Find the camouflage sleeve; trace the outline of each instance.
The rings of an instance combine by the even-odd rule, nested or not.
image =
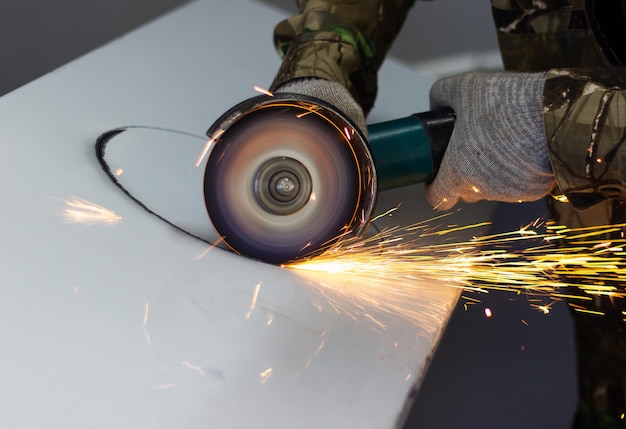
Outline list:
[[[504,66],[507,70],[526,71],[544,71],[554,67],[576,67],[582,65],[589,67],[598,67],[610,64],[602,54],[602,50],[597,42],[589,25],[584,0],[491,0],[493,17],[499,46]]]
[[[292,79],[302,77],[317,77],[341,83],[349,90],[362,107],[366,116],[372,106],[377,93],[377,72],[383,61],[389,48],[399,31],[414,0],[298,0],[300,13],[279,23],[274,30],[274,43],[283,61],[271,88],[273,89]]]
[[[606,67],[599,69],[553,69],[548,73],[544,90],[544,122],[550,156],[557,183],[561,191],[576,209],[585,209],[605,200],[614,199],[626,199],[626,148],[624,144],[626,137],[626,74],[623,67]]]

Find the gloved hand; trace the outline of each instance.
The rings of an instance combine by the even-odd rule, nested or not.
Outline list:
[[[273,91],[274,93],[287,92],[306,95],[317,98],[326,102],[335,107],[345,114],[364,134],[366,138],[368,137],[363,110],[350,93],[344,86],[339,83],[319,78],[300,78],[292,80],[282,85]]]
[[[457,117],[452,135],[438,173],[433,182],[426,187],[426,197],[433,207],[444,210],[452,207],[460,200],[471,202],[482,200],[493,200],[507,202],[530,201],[540,199],[550,191],[554,183],[543,125],[541,100],[545,73],[480,73],[472,72],[439,80],[430,88],[431,108],[450,107],[456,112]]]

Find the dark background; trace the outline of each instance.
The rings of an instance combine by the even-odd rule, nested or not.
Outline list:
[[[571,322],[565,303],[556,303],[548,316],[531,308],[525,297],[493,292],[481,296],[478,304],[464,308],[464,300],[460,301],[446,329],[411,411],[405,429],[422,428],[434,429],[471,428],[568,428],[576,401],[575,365]],[[63,0],[56,2],[41,0],[2,0],[0,19],[0,95],[5,94],[152,19],[186,2],[181,0]],[[487,0],[439,0],[431,2],[417,2],[391,52],[392,57],[414,66],[423,62],[445,60],[469,52],[494,52],[497,48]],[[547,213],[544,202],[530,204],[500,205],[494,220],[493,231],[507,231],[518,228]],[[295,0],[259,0],[289,12],[295,10]],[[494,315],[488,319],[483,311],[488,306]],[[268,43],[271,43],[271,29],[268,29]],[[451,70],[448,62],[446,72]]]

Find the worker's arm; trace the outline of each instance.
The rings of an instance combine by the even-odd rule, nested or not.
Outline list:
[[[576,209],[586,209],[602,201],[615,198],[626,200],[626,70],[622,67],[605,67],[601,69],[572,69],[550,70],[546,81],[543,98],[545,131],[551,160],[559,189]]]
[[[444,209],[452,207],[460,200],[471,202],[486,199],[510,202],[536,200],[547,194],[556,180],[555,194],[564,194],[576,209],[586,209],[607,199],[626,199],[626,73],[622,67],[605,67],[596,69],[553,69],[547,73],[469,73],[440,80],[431,89],[431,104],[433,108],[448,106],[457,111],[457,122],[437,177],[427,188],[427,197],[432,205]]]
[[[274,90],[295,79],[304,78],[319,78],[340,84],[347,89],[362,108],[366,116],[372,106],[377,93],[377,73],[414,0],[298,0],[300,13],[283,21],[276,26],[274,33],[275,46],[283,59],[282,65],[272,85]]]
[[[451,107],[456,113],[456,122],[438,173],[433,182],[426,187],[426,197],[432,206],[441,209],[451,209],[458,201],[472,202],[487,200],[510,202],[534,201],[543,198],[555,184],[543,128],[541,99],[546,73],[515,73],[509,72],[487,73],[472,72],[441,79],[432,86],[430,96],[432,109]]]
[[[541,2],[519,2],[508,0],[492,0],[493,15],[505,70],[527,73],[529,83],[535,72],[548,73],[541,92],[537,82],[518,92],[518,79],[507,83],[504,76],[455,78],[436,83],[432,91],[435,107],[454,104],[460,123],[466,123],[466,132],[455,131],[437,178],[426,194],[434,205],[443,200],[442,208],[460,200],[496,199],[506,201],[536,199],[537,191],[547,190],[541,176],[550,162],[558,186],[553,192],[565,194],[576,209],[585,209],[607,199],[626,199],[626,148],[624,144],[626,128],[626,50],[623,45],[626,34],[626,0],[617,0],[604,2],[548,0]],[[513,139],[503,139],[498,129],[512,126],[519,128],[519,133],[509,134]],[[489,158],[484,154],[505,145],[501,159]],[[520,105],[520,115],[505,114],[516,103]],[[530,109],[536,111],[534,115],[523,114]],[[543,101],[541,115],[536,114]],[[510,193],[499,191],[506,186]],[[518,183],[507,179],[517,177]],[[519,166],[518,174],[512,169]],[[490,175],[498,180],[489,180]],[[525,196],[524,187],[529,187]]]

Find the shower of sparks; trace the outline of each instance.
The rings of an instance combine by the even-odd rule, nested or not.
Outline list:
[[[270,92],[270,91],[256,85],[254,85],[253,88],[256,91],[260,93],[268,96],[273,97],[273,93]]]
[[[430,227],[433,219],[406,227],[392,227],[368,238],[343,240],[319,256],[287,265],[310,280],[327,299],[333,309],[356,318],[373,320],[379,329],[385,330],[385,323],[374,314],[381,314],[408,319],[414,322],[429,323],[427,312],[435,319],[441,316],[442,308],[420,308],[420,296],[442,287],[428,288],[433,284],[442,284],[465,291],[462,297],[470,304],[480,301],[467,296],[468,293],[486,293],[492,290],[506,291],[525,296],[532,308],[548,315],[554,302],[569,298],[573,310],[595,314],[600,312],[587,309],[585,305],[599,295],[617,299],[626,297],[626,252],[623,247],[626,239],[622,236],[608,240],[607,235],[621,230],[626,224],[571,229],[561,225],[536,221],[518,230],[492,235],[479,235],[489,223],[485,222],[464,226]],[[466,241],[455,241],[454,233],[475,231],[477,235]],[[485,309],[485,316],[491,317],[491,309]],[[442,215],[433,220],[441,221],[446,215]]]
[[[67,206],[63,213],[65,220],[69,223],[81,223],[89,225],[94,224],[106,224],[110,225],[115,224],[121,220],[122,218],[110,210],[89,201],[76,197],[72,197],[70,200],[63,200]]]

